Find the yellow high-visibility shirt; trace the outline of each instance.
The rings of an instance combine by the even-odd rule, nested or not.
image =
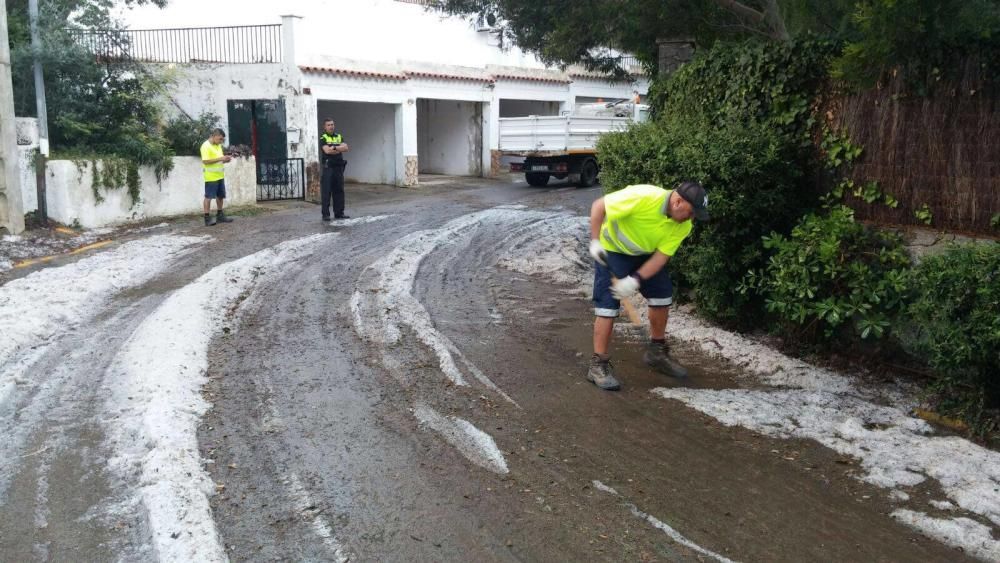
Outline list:
[[[690,234],[693,224],[691,219],[680,222],[675,221],[667,215],[667,204],[672,190],[666,190],[657,186],[640,184],[627,187],[604,197],[606,216],[601,229],[601,243],[605,250],[633,256],[651,254],[657,250],[668,256],[673,256],[684,239]]]
[[[220,161],[212,164],[203,164],[203,171],[204,181],[211,182],[224,179],[224,163]],[[221,158],[224,156],[222,144],[216,145],[206,140],[201,146],[200,151],[202,161]]]

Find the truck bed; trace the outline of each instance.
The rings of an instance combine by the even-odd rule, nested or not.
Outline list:
[[[535,116],[511,118],[499,118],[499,149],[503,154],[522,156],[555,156],[563,154],[593,153],[599,136],[607,132],[624,129],[633,121],[626,117],[595,117],[571,115],[567,116]]]

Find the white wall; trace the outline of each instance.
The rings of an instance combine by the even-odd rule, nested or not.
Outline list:
[[[18,163],[21,186],[23,211],[27,213],[37,210],[38,206],[37,195],[37,182],[35,166],[35,157],[38,148],[37,144],[33,146],[18,146]]]
[[[560,115],[561,108],[565,106],[564,102],[554,101],[528,100],[507,99],[501,99],[499,102],[500,111],[498,117],[524,117],[533,115],[544,116],[556,116]],[[499,163],[501,171],[509,171],[511,162],[523,162],[524,157],[503,155],[499,159]]]
[[[501,79],[496,82],[494,89],[494,100],[488,120],[490,126],[488,130],[488,150],[497,150],[499,146],[498,120],[501,116],[500,111],[504,101],[515,100],[528,101],[532,103],[541,103],[548,102],[559,106],[559,112],[573,108],[570,83],[560,82],[547,82],[512,79]]]
[[[336,123],[336,131],[342,134],[351,149],[344,156],[348,163],[345,172],[345,180],[353,182],[376,184],[396,184],[396,116],[397,108],[394,104],[320,100],[317,104],[316,122],[320,128],[325,117],[332,117]],[[317,154],[318,159],[318,137],[322,130],[318,127],[311,135],[316,138]]]
[[[451,100],[417,99],[418,151],[420,173],[468,176],[480,176],[482,171],[482,104]]]
[[[202,112],[211,112],[220,116],[220,126],[228,132],[228,101],[252,99],[283,99],[285,103],[286,118],[289,128],[303,129],[312,119],[315,114],[310,108],[310,97],[302,95],[299,84],[301,76],[297,68],[291,68],[281,64],[214,64],[201,63],[184,65],[162,64],[154,66],[167,72],[175,82],[164,105],[169,114],[179,114],[181,110],[196,119]],[[290,143],[288,149],[289,157],[305,158],[307,148],[305,143],[294,144]],[[302,130],[300,135],[307,132]]]
[[[92,187],[93,171],[90,161],[52,160],[47,165],[46,193],[49,218],[70,226],[76,223],[85,228],[93,228],[153,218],[196,213],[201,213],[204,194],[203,168],[199,157],[175,157],[173,171],[158,183],[151,167],[140,168],[141,194],[139,203],[133,205],[125,185],[116,189],[98,189],[103,201],[97,202]],[[251,159],[237,159],[226,165],[227,207],[255,204],[256,200],[255,161]]]
[[[576,76],[570,86],[570,95],[574,103],[590,103],[601,99],[606,102],[618,99],[633,99],[636,93],[643,97],[648,93],[649,83],[645,77],[639,77],[633,82],[609,82],[601,78]]]
[[[200,159],[196,157],[174,157],[174,168],[161,182],[157,181],[151,168],[140,168],[141,190],[140,204],[133,206],[125,187],[113,190],[99,189],[104,202],[98,203],[92,191],[93,161],[52,160],[47,163],[46,196],[49,217],[61,223],[70,225],[77,221],[82,226],[90,228],[148,218],[200,212],[204,186]],[[38,209],[37,186],[34,159],[38,147],[37,120],[33,118],[18,118],[19,165],[25,214]],[[248,205],[256,202],[256,178],[253,160],[238,159],[226,165],[227,205]]]
[[[37,183],[35,167],[35,157],[39,147],[38,128],[38,118],[16,118],[18,163],[22,199],[23,212],[27,213],[37,210]]]
[[[558,116],[560,111],[560,102],[529,100],[501,99],[499,103],[500,112],[498,117],[524,117],[532,115],[545,116]]]
[[[571,102],[572,98],[569,82],[548,82],[514,79],[498,79],[495,86],[495,95],[497,99],[517,100],[551,101],[561,103]]]

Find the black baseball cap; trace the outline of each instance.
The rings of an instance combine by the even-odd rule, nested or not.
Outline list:
[[[707,221],[709,220],[707,191],[697,182],[691,181],[684,181],[676,189],[677,193],[684,199],[692,205],[694,212],[695,218],[700,221]]]

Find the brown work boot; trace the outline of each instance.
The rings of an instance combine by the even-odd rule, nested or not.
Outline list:
[[[620,389],[620,384],[613,374],[613,368],[609,359],[603,359],[597,354],[593,354],[590,364],[587,379],[603,390],[607,390],[611,391]]]
[[[665,343],[649,342],[644,356],[644,360],[646,364],[665,374],[679,379],[688,377],[688,370],[670,357],[668,347]]]

